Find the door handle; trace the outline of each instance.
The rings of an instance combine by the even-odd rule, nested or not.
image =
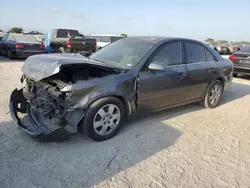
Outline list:
[[[178,73],[180,74],[176,77],[181,80],[188,75],[187,74],[186,72],[182,72],[184,73]]]
[[[214,68],[212,68],[208,70],[209,74],[212,74],[216,72],[216,69]]]

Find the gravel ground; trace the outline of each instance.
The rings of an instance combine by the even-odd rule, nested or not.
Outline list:
[[[19,84],[22,62],[11,62],[0,58],[0,89],[1,95],[0,104],[0,188],[55,188],[104,187],[179,187],[250,187],[250,115],[250,94],[250,78],[236,78],[229,90],[225,92],[220,106],[215,109],[209,110],[196,105],[192,105],[162,112],[148,117],[142,117],[127,124],[115,138],[103,142],[97,143],[79,134],[73,135],[69,141],[58,143],[44,143],[33,140],[16,128],[10,119],[8,112],[8,100],[11,90]]]

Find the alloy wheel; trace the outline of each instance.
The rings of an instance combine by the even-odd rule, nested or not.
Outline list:
[[[220,86],[220,85],[217,84],[213,86],[210,91],[209,96],[209,101],[211,105],[215,105],[219,102],[221,95],[222,90]]]
[[[120,122],[121,116],[121,112],[119,108],[116,105],[112,104],[107,104],[99,109],[95,115],[94,117],[93,124],[94,129],[97,134],[104,136],[109,134],[113,132],[118,126]]]

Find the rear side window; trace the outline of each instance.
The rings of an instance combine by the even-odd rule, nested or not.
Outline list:
[[[57,37],[60,38],[66,38],[67,36],[67,31],[65,30],[58,30],[57,33]]]
[[[69,30],[61,29],[57,31],[57,37],[60,38],[66,38],[72,36],[79,36],[79,32],[76,30]]]
[[[185,42],[185,51],[186,59],[186,63],[190,63],[205,62],[206,60],[205,47],[201,45],[195,43],[189,42]]]
[[[205,48],[206,57],[206,61],[215,61],[215,59],[212,53],[206,49]]]
[[[13,35],[11,34],[9,35],[8,36],[6,40],[7,41],[15,41],[15,39]]]
[[[181,42],[174,42],[172,43],[166,44],[162,47],[161,48],[155,55],[151,61],[151,62],[156,61],[160,62],[166,65],[167,66],[177,65],[182,64],[182,49]]]
[[[69,30],[67,31],[70,36],[79,36],[79,32],[76,30]]]

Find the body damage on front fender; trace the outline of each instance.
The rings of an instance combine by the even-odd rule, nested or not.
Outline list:
[[[120,97],[129,102],[130,103],[135,99],[136,93],[135,87],[136,81],[136,77],[133,75],[127,75],[123,74],[125,79],[116,79],[117,75],[115,75],[109,76],[104,78],[106,79],[96,79],[90,80],[86,82],[82,82],[76,83],[70,86],[68,92],[71,92],[71,95],[69,99],[66,104],[67,107],[78,108],[86,108],[94,101],[100,98],[108,96],[115,96]],[[61,90],[66,90],[66,87]]]
[[[60,69],[53,74],[51,71],[47,76],[37,77],[32,74],[24,74],[21,79],[21,81],[25,86],[20,90],[14,90],[11,96],[10,105],[11,116],[14,121],[27,132],[32,135],[38,137],[46,137],[59,130],[74,132],[78,131],[78,126],[85,115],[92,102],[100,98],[110,96],[116,96],[123,101],[129,116],[136,107],[137,74],[136,70],[129,71],[112,67],[106,67],[102,65],[94,63],[89,63],[84,61],[84,63],[69,64],[65,63],[60,65]],[[29,63],[25,65],[26,69],[22,68],[27,72],[36,69],[36,71],[44,67],[41,62],[38,62],[36,66]],[[23,119],[17,115],[22,113],[28,116],[28,123],[23,123]],[[21,110],[17,106],[22,106]]]

